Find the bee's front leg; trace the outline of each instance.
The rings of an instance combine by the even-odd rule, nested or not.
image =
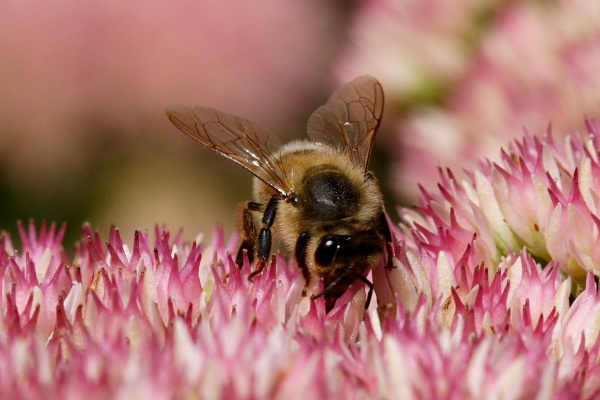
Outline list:
[[[255,242],[256,248],[256,252],[258,260],[256,270],[249,275],[248,279],[252,280],[253,277],[262,272],[266,265],[266,262],[270,254],[272,243],[271,228],[274,222],[278,203],[280,199],[280,195],[273,195],[264,209],[264,213],[262,219],[262,227]]]

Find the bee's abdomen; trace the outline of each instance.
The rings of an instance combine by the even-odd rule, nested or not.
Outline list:
[[[312,167],[307,170],[302,180],[303,195],[300,204],[305,217],[315,220],[331,221],[349,217],[355,214],[358,210],[360,199],[360,193],[357,188],[348,177],[332,165],[326,164]]]

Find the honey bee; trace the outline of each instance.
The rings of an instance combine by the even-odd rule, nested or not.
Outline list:
[[[238,209],[238,220],[241,233],[241,243],[235,260],[241,269],[245,255],[250,262],[257,261],[255,270],[250,274],[249,280],[263,270],[271,253],[273,231],[294,254],[297,265],[305,280],[303,296],[307,294],[314,277],[323,279],[323,290],[312,297],[325,296],[327,312],[335,305],[335,301],[358,279],[368,286],[367,307],[370,301],[373,285],[365,276],[373,267],[387,262],[387,267],[391,266],[392,251],[390,230],[384,211],[384,204],[378,181],[368,169],[373,143],[383,111],[384,100],[382,86],[373,76],[361,76],[345,84],[311,115],[307,124],[307,133],[310,140],[298,140],[282,145],[277,138],[252,121],[209,108],[175,105],[166,109],[167,116],[176,127],[199,143],[238,164],[254,175],[254,201],[242,203]]]

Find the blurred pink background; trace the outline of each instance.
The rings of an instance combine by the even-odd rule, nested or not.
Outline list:
[[[175,102],[209,106],[250,118],[287,140],[303,137],[306,119],[339,84],[367,72],[383,81],[387,107],[371,164],[383,183],[389,211],[402,202],[415,202],[418,182],[429,188],[435,185],[437,165],[458,169],[474,167],[476,158],[497,158],[500,147],[522,134],[524,126],[533,134],[544,132],[550,121],[557,136],[583,128],[583,117],[598,118],[600,95],[600,5],[595,1],[497,1],[455,0],[326,2],[301,0],[249,2],[238,0],[215,2],[177,0],[163,4],[139,1],[43,2],[0,0],[0,205],[0,228],[14,232],[16,219],[67,221],[70,238],[78,237],[84,220],[105,234],[113,223],[129,238],[134,229],[152,229],[155,223],[166,223],[172,231],[184,227],[186,237],[192,240],[199,231],[209,234],[217,221],[231,233],[235,204],[251,198],[251,178],[243,170],[198,145],[175,129],[164,116],[164,107]]]

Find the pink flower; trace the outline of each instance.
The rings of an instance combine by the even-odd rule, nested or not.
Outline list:
[[[238,237],[225,240],[222,230],[216,229],[212,243],[182,242],[183,235],[156,228],[153,241],[147,233],[137,232],[129,245],[113,227],[106,242],[86,224],[73,256],[68,257],[61,244],[65,229],[43,223],[38,233],[33,223],[20,228],[22,249],[17,252],[8,233],[0,237],[0,397],[113,398],[145,397],[162,398],[395,398],[548,398],[587,399],[599,395],[600,303],[593,262],[597,232],[595,198],[600,181],[595,176],[599,130],[589,122],[589,137],[573,136],[564,147],[557,145],[550,134],[541,138],[527,136],[502,153],[502,163],[483,162],[460,183],[451,171],[443,171],[437,191],[422,189],[422,204],[411,210],[402,210],[403,224],[393,228],[395,256],[392,269],[376,268],[371,272],[376,298],[365,311],[366,291],[361,281],[349,288],[327,314],[323,298],[302,297],[304,280],[292,261],[277,253],[263,273],[248,281],[252,265],[236,266],[231,258]]]
[[[600,130],[595,122],[588,122],[588,137],[570,137],[563,148],[556,145],[550,132],[540,138],[527,135],[523,140],[514,144],[509,152],[502,152],[502,163],[482,162],[479,169],[468,173],[468,177],[459,183],[450,172],[443,173],[439,194],[424,192],[424,205],[415,210],[404,210],[404,217],[414,228],[415,244],[420,248],[432,249],[434,253],[442,251],[456,263],[462,252],[467,250],[468,238],[472,237],[476,263],[483,263],[489,267],[497,266],[503,256],[526,249],[531,255],[547,262],[554,261],[562,272],[572,277],[577,284],[582,284],[588,271],[596,269],[598,234],[595,194],[600,192],[599,168],[596,153]],[[448,247],[455,240],[459,246],[452,246]]]

